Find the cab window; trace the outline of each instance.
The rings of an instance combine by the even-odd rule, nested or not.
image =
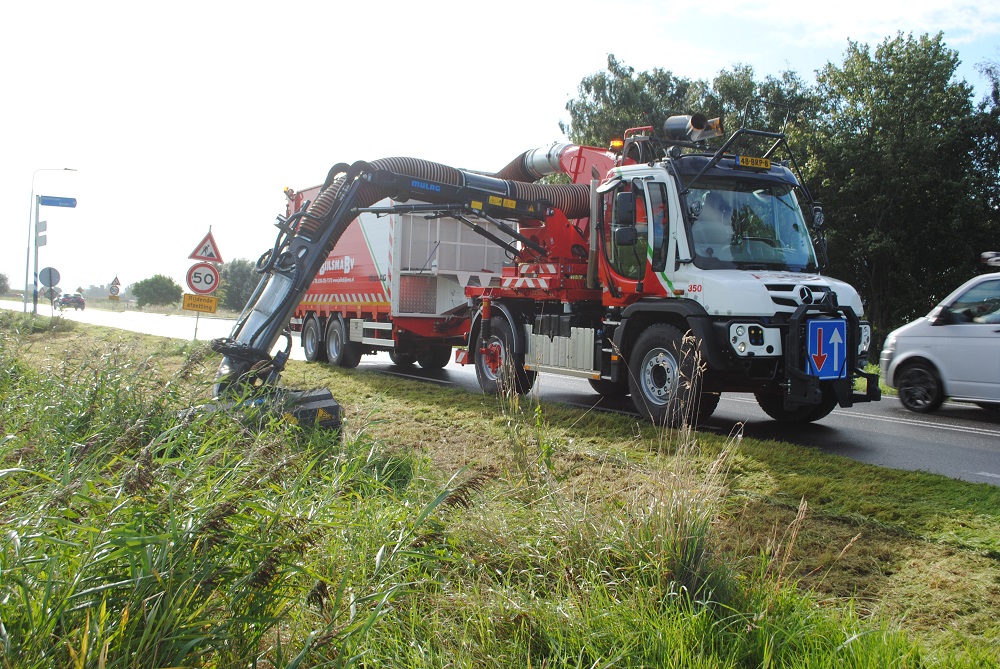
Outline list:
[[[667,195],[665,185],[661,183],[650,183],[647,190],[649,198],[649,206],[652,213],[649,228],[651,235],[651,258],[653,270],[662,272],[665,268],[669,241],[669,218],[667,206]]]

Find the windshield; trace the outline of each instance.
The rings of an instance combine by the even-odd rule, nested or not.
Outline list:
[[[691,223],[691,236],[696,265],[703,268],[772,269],[786,271],[817,271],[817,264],[811,240],[795,195],[790,186],[747,182],[712,182],[705,179],[687,193],[687,205]]]

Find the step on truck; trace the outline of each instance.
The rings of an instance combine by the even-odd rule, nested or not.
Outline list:
[[[409,157],[334,165],[322,187],[289,196],[290,205],[273,248],[257,262],[262,281],[229,338],[217,344],[225,356],[217,378],[219,393],[275,381],[289,350],[269,353],[289,327],[299,331],[307,356],[350,367],[364,354],[386,349],[398,364],[444,365],[454,346],[456,363],[474,365],[481,387],[488,393],[529,392],[540,372],[586,379],[595,392],[608,396],[630,395],[638,414],[658,424],[673,425],[710,416],[723,392],[749,392],[774,420],[803,423],[821,419],[836,407],[879,399],[877,376],[863,371],[872,336],[858,293],[849,285],[820,273],[825,249],[822,211],[804,185],[783,133],[749,129],[745,123],[717,149],[708,149],[708,139],[724,135],[719,120],[697,115],[669,117],[658,134],[651,126],[628,129],[609,149],[563,144],[526,151],[497,173],[472,172]],[[570,183],[540,183],[554,173]]]

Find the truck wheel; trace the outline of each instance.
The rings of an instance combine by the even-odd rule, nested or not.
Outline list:
[[[721,394],[716,392],[701,392],[697,415],[699,423],[712,415],[718,406],[721,398]]]
[[[639,413],[656,424],[671,427],[679,427],[690,413],[687,409],[692,393],[699,393],[700,379],[695,378],[694,352],[683,349],[683,335],[676,327],[666,324],[657,324],[649,327],[641,333],[632,350],[629,365],[629,386],[634,404]]]
[[[945,398],[943,389],[937,373],[933,366],[922,361],[915,361],[908,364],[897,373],[897,386],[899,398],[904,407],[911,411],[919,413],[928,413],[934,411],[941,405]]]
[[[515,339],[508,320],[501,316],[495,316],[491,318],[492,334],[485,344],[485,352],[477,348],[475,352],[475,365],[477,377],[481,388],[485,393],[496,395],[508,391],[512,391],[518,394],[526,394],[531,388],[535,379],[536,373],[524,370],[524,351],[515,351]]]
[[[362,355],[362,349],[357,343],[349,341],[345,324],[343,320],[336,316],[331,316],[327,325],[325,344],[325,349],[328,362],[333,365],[351,369],[359,365]]]
[[[301,336],[301,344],[307,361],[315,362],[317,361],[322,362],[327,360],[327,352],[323,345],[321,334],[322,330],[318,320],[315,316],[310,315],[306,319],[303,325]]]
[[[589,379],[588,381],[593,390],[603,397],[612,398],[618,398],[623,397],[629,393],[629,386],[627,378],[623,378],[616,381],[612,381],[605,379]]]
[[[407,352],[401,352],[394,350],[389,352],[390,359],[393,364],[399,366],[411,366],[418,360],[414,354]]]
[[[443,345],[433,346],[426,351],[417,354],[416,359],[420,366],[425,369],[442,369],[447,365],[451,358],[452,352],[452,347]]]
[[[804,424],[819,420],[827,416],[837,405],[836,393],[828,387],[823,389],[823,396],[821,402],[816,405],[803,405],[790,410],[784,407],[784,395],[780,392],[762,392],[755,393],[755,397],[761,409],[771,418],[782,423],[791,423]]]

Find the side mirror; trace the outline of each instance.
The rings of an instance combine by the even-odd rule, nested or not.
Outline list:
[[[958,319],[953,311],[948,306],[939,306],[937,312],[930,320],[932,326],[949,325],[957,323]]]
[[[614,230],[614,240],[616,245],[620,247],[630,247],[636,245],[638,238],[637,230],[634,226],[629,225],[624,227],[619,227]]]
[[[618,192],[615,196],[615,217],[614,224],[621,226],[633,226],[635,222],[635,196],[633,192]]]
[[[816,230],[821,230],[825,223],[825,219],[823,211],[821,207],[815,206],[813,209],[813,228]]]

